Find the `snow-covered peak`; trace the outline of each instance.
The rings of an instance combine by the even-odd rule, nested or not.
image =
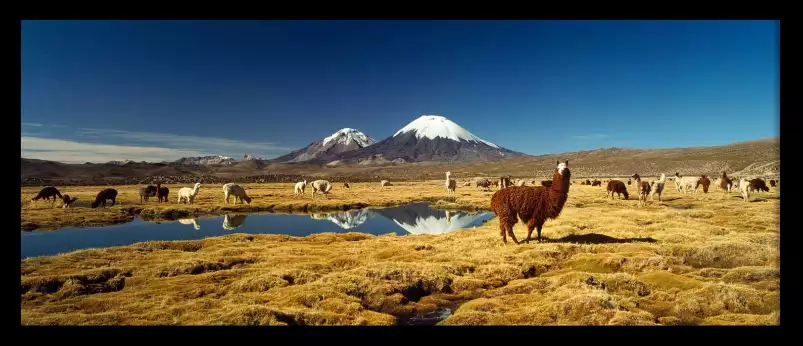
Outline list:
[[[326,146],[325,145],[330,142],[334,141],[338,144],[347,145],[353,142],[362,147],[366,147],[375,143],[376,141],[356,129],[350,128],[343,128],[336,132],[330,136],[323,139],[322,145]]]
[[[495,148],[500,148],[496,145],[486,141],[476,136],[452,121],[442,116],[434,115],[423,115],[410,123],[395,133],[394,137],[410,131],[415,131],[417,138],[425,137],[431,139],[438,137],[459,141],[463,140],[471,142],[480,142]]]

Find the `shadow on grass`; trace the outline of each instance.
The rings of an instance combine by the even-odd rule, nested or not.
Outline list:
[[[644,242],[654,243],[654,242],[658,241],[650,237],[644,238],[623,238],[625,239],[616,238],[601,234],[593,233],[578,235],[571,235],[556,239],[550,239],[542,236],[542,242],[553,243],[567,243],[590,244],[602,244],[621,243]]]

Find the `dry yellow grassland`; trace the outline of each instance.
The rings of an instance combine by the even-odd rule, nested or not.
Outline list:
[[[633,193],[628,201],[605,199],[604,188],[572,184],[562,216],[544,225],[545,242],[518,245],[502,243],[496,218],[475,229],[460,230],[443,235],[375,236],[358,233],[318,234],[305,237],[236,234],[196,241],[150,242],[121,247],[83,250],[57,256],[32,258],[21,261],[21,323],[33,325],[218,325],[393,325],[406,316],[446,307],[455,309],[440,325],[778,325],[780,305],[779,272],[779,190],[752,195],[748,204],[734,193],[727,197],[714,186],[708,194],[681,195],[668,180],[662,202],[654,201],[640,208]],[[459,179],[455,204],[450,202],[442,181],[400,182],[386,189],[375,184],[353,184],[350,192],[335,184],[329,200],[308,198],[294,198],[291,184],[247,184],[253,208],[305,210],[338,209],[351,204],[390,205],[419,200],[441,201],[438,206],[487,208],[492,193],[461,185]],[[69,210],[46,207],[44,202],[29,203],[39,188],[22,188],[22,222],[37,222],[43,225],[90,224],[119,209],[91,210],[81,205]],[[221,186],[202,186],[194,206],[175,205],[178,186],[171,186],[170,205],[148,202],[141,213],[157,215],[174,210],[205,213],[248,208],[223,205]],[[68,187],[60,190],[87,203],[101,187]],[[124,207],[138,206],[137,187],[118,187]],[[514,229],[521,240],[526,227],[519,222]]]

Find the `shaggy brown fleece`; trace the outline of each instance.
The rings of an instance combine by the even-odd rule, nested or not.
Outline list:
[[[537,229],[538,241],[541,242],[541,230],[547,219],[553,219],[559,216],[567,199],[570,183],[570,172],[568,168],[568,161],[562,175],[561,175],[556,167],[553,174],[552,186],[548,188],[541,186],[532,187],[528,186],[513,186],[498,191],[491,197],[491,209],[499,219],[500,234],[504,243],[508,243],[506,234],[510,236],[515,243],[519,243],[513,232],[513,226],[517,223],[519,218],[526,223],[528,228],[527,237],[525,241],[529,243],[533,229]]]
[[[711,183],[710,179],[705,175],[702,175],[700,180],[699,183],[703,188],[703,192],[706,193],[708,192],[709,187]]]

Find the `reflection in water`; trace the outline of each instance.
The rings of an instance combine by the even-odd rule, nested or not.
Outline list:
[[[156,241],[190,240],[241,233],[250,234],[279,234],[300,237],[327,232],[358,232],[376,235],[394,233],[398,235],[417,234],[438,234],[479,225],[484,221],[493,217],[492,213],[483,212],[475,213],[430,209],[426,203],[414,204],[382,209],[366,209],[327,213],[317,213],[309,216],[296,214],[249,214],[235,213],[219,216],[195,218],[185,218],[166,222],[162,221],[150,222],[139,217],[132,222],[102,227],[64,228],[50,232],[35,231],[29,232],[21,232],[21,257],[52,255],[83,249],[130,245],[137,242]],[[244,222],[247,217],[249,222]]]
[[[198,222],[197,218],[185,218],[181,219],[178,219],[178,222],[183,223],[181,224],[192,225],[195,229],[196,230],[200,230],[200,225]]]
[[[398,225],[407,231],[412,234],[440,234],[459,229],[467,228],[484,220],[493,217],[493,213],[485,212],[470,213],[463,211],[449,211],[430,208],[427,203],[417,203],[404,206],[378,209],[374,212],[394,221]]]
[[[492,213],[484,212],[470,213],[462,211],[455,211],[432,209],[425,203],[416,203],[402,206],[378,209],[365,209],[331,213],[326,217],[313,217],[314,219],[329,220],[345,230],[355,228],[365,223],[372,215],[379,215],[392,221],[411,234],[440,234],[459,229],[468,228],[473,224],[492,217]]]
[[[343,212],[329,214],[328,220],[334,223],[343,229],[351,229],[359,226],[366,222],[371,214],[369,209],[361,209],[359,210],[351,210]]]
[[[248,214],[226,214],[223,221],[222,228],[228,230],[233,230],[243,225],[244,222]]]

